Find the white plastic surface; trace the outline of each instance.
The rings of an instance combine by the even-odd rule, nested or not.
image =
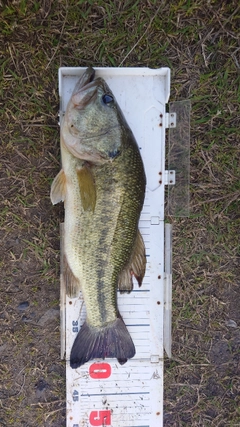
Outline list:
[[[118,295],[118,304],[120,312],[129,330],[136,348],[136,356],[121,366],[116,359],[94,360],[73,371],[69,365],[69,357],[72,345],[78,331],[85,318],[85,308],[81,296],[77,299],[66,298],[66,361],[67,401],[67,427],[111,426],[116,427],[161,427],[163,423],[163,328],[164,306],[164,203],[165,165],[165,105],[168,101],[170,86],[170,69],[164,68],[155,70],[144,68],[95,68],[96,75],[104,78],[113,92],[137,140],[143,159],[147,180],[147,191],[139,225],[146,246],[147,262],[146,274],[140,289],[135,282],[134,290],[129,294]],[[73,89],[80,75],[84,72],[85,68],[59,68],[59,92],[61,100],[60,123]]]

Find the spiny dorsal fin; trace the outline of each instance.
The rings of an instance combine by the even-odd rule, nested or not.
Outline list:
[[[54,179],[51,186],[50,198],[53,205],[65,200],[66,186],[66,177],[64,172],[62,168],[61,170]]]
[[[141,234],[138,230],[130,261],[120,275],[119,274],[118,287],[121,293],[126,293],[124,292],[130,293],[133,288],[133,284],[132,275],[136,278],[140,287],[145,274],[146,263],[145,246]]]
[[[94,211],[96,202],[96,188],[93,175],[92,174],[90,167],[86,164],[84,164],[84,166],[80,168],[77,168],[77,173],[80,192],[82,204],[84,211],[89,210]]]

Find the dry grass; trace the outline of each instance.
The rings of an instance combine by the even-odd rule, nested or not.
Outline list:
[[[0,181],[1,185],[0,234],[2,245],[0,264],[2,269],[0,322],[1,326],[0,351],[2,380],[0,387],[0,426],[65,426],[65,390],[64,363],[60,361],[59,322],[57,315],[40,327],[39,321],[48,309],[58,309],[59,293],[59,218],[63,209],[50,206],[49,185],[59,168],[59,149],[57,71],[59,66],[120,66],[169,66],[172,70],[171,100],[192,99],[191,136],[191,217],[186,219],[171,219],[174,225],[173,359],[165,363],[165,426],[219,427],[240,426],[239,353],[240,339],[239,236],[239,41],[238,37],[240,12],[237,0],[229,2],[176,0],[171,2],[151,0],[87,1],[59,0],[16,0],[0,2],[0,30],[1,158]],[[21,311],[19,304],[28,301],[30,305]]]

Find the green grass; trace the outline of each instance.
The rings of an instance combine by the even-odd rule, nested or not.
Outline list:
[[[191,99],[191,177],[190,181],[191,213],[189,219],[167,218],[174,225],[173,258],[173,359],[165,362],[165,426],[224,427],[240,425],[239,377],[239,295],[239,181],[239,110],[240,92],[238,31],[239,27],[240,9],[236,0],[229,2],[176,0],[169,2],[130,0],[86,0],[35,1],[18,0],[0,2],[0,92],[1,138],[0,181],[1,185],[0,214],[0,236],[3,247],[0,260],[2,278],[0,288],[2,300],[0,350],[6,342],[7,348],[0,354],[1,360],[0,369],[5,381],[0,388],[0,424],[16,426],[36,425],[57,427],[65,425],[65,389],[64,366],[59,357],[59,322],[55,321],[42,330],[35,326],[48,307],[56,306],[59,296],[59,219],[63,214],[63,207],[52,207],[49,198],[50,183],[59,169],[58,85],[57,74],[59,66],[146,66],[156,68],[169,65],[172,73],[171,100]],[[43,377],[49,385],[45,402],[37,400],[35,383]],[[31,302],[28,311],[19,314],[17,307],[19,303],[27,300]],[[238,325],[235,329],[225,325],[228,319],[234,320]],[[21,321],[24,315],[34,323]]]

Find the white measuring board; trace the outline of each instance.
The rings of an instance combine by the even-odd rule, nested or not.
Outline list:
[[[145,202],[140,218],[139,227],[145,243],[147,259],[146,274],[140,289],[135,281],[133,291],[129,294],[118,294],[118,304],[120,312],[136,347],[136,355],[121,366],[116,359],[92,360],[74,371],[69,364],[70,351],[76,336],[86,316],[84,304],[81,295],[75,299],[70,299],[64,295],[64,282],[61,289],[62,355],[66,354],[66,404],[67,408],[66,417],[67,427],[111,426],[116,427],[163,427],[163,400],[164,314],[164,288],[165,284],[164,261],[164,186],[167,182],[167,173],[165,173],[165,130],[168,120],[165,105],[168,101],[170,89],[170,68],[151,69],[145,68],[95,68],[96,75],[104,78],[114,94],[137,140],[143,160],[147,179]],[[80,76],[86,68],[67,68],[59,68],[60,124],[73,89]]]

